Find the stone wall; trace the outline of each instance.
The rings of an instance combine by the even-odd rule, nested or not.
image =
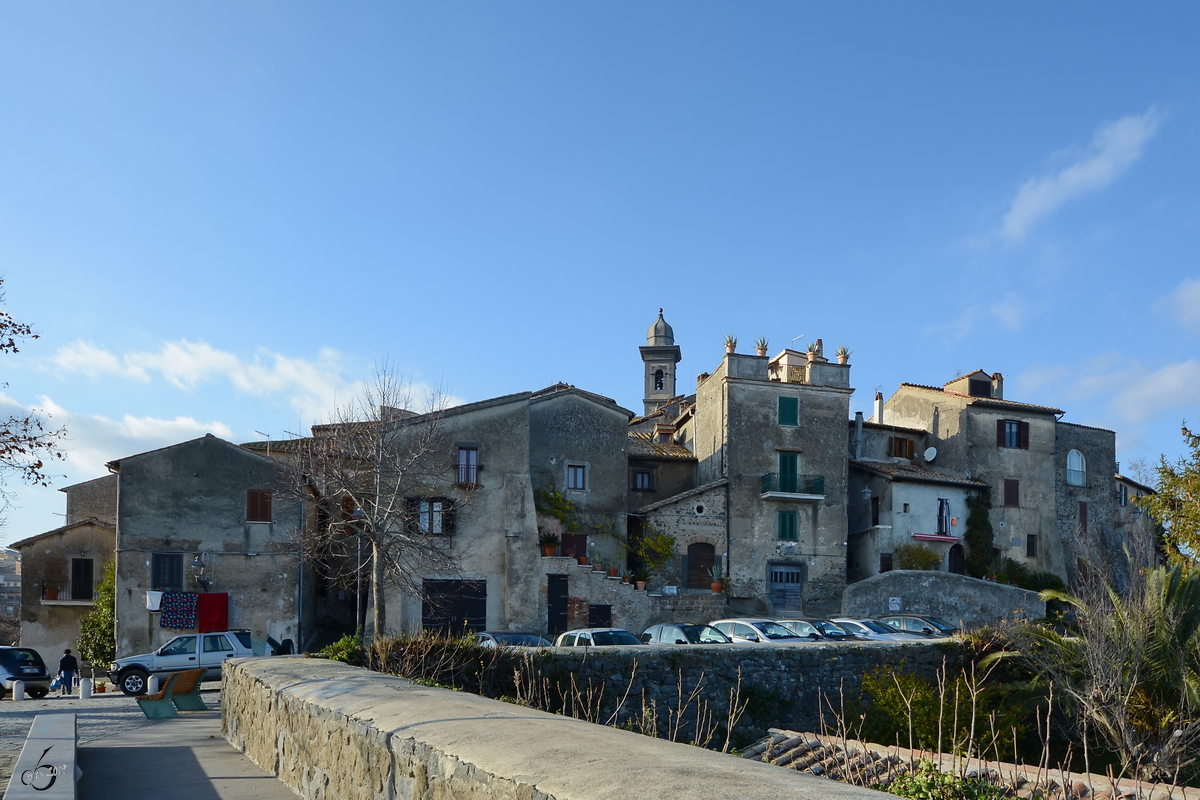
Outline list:
[[[304,798],[410,798],[417,800],[482,797],[526,800],[614,798],[631,796],[763,800],[779,798],[838,800],[881,798],[886,795],[789,770],[462,693],[427,687],[334,662],[300,658],[227,660],[223,673],[222,708],[224,737]]]
[[[1045,604],[1036,592],[961,575],[932,571],[894,570],[848,585],[843,594],[843,607],[845,616],[882,616],[892,613],[909,613],[935,616],[968,629],[998,623],[1002,618],[1037,619],[1045,616]]]

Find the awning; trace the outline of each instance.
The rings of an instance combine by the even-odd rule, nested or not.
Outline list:
[[[938,542],[955,543],[959,541],[955,536],[935,534],[913,533],[912,536],[915,539]]]

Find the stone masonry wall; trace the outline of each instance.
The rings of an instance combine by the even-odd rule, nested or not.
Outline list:
[[[447,800],[451,798],[498,798],[502,800],[594,800],[632,796],[764,800],[787,797],[799,800],[866,800],[888,796],[786,769],[458,692],[428,687],[335,662],[301,658],[227,660],[223,673],[222,704],[223,734],[229,742],[306,799],[377,799]]]

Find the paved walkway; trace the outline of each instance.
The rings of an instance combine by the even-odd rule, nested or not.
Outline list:
[[[147,720],[134,700],[119,694],[94,695],[90,700],[54,696],[17,703],[7,700],[0,703],[0,792],[7,785],[13,762],[19,754],[34,715],[70,711],[76,712],[79,743],[76,760],[84,775],[77,786],[79,800],[159,800],[239,800],[246,797],[258,800],[294,800],[297,795],[222,739],[218,690],[205,690],[202,695],[210,710],[203,712],[185,712],[178,719]]]

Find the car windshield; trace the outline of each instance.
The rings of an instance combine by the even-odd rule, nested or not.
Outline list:
[[[640,640],[632,634],[626,631],[597,631],[592,633],[593,645],[618,645],[643,644]]]
[[[696,624],[698,625],[681,625],[680,628],[689,643],[728,643],[730,640],[721,632],[710,626]]]
[[[753,626],[763,633],[767,638],[772,640],[794,638],[798,638],[793,631],[783,626],[773,622],[767,621],[752,622]]]
[[[490,633],[498,644],[508,646],[547,646],[550,644],[546,640],[539,636],[534,634],[518,633]]]
[[[829,621],[821,620],[816,620],[811,623],[819,630],[822,635],[832,638],[846,637],[852,635],[850,632],[838,625]]]
[[[44,669],[44,664],[36,651],[25,648],[11,648],[0,650],[0,664],[13,669],[32,666]]]
[[[861,620],[860,624],[864,626],[868,629],[876,633],[885,634],[892,634],[900,632],[897,629],[874,620]]]
[[[927,622],[932,626],[937,629],[944,632],[952,632],[957,629],[949,623],[939,618],[929,617],[924,617],[923,620]]]

